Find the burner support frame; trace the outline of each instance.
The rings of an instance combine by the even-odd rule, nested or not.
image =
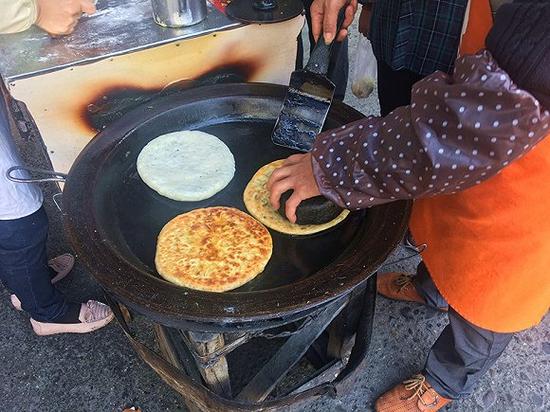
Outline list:
[[[294,327],[290,329],[278,327],[255,331],[190,331],[173,328],[152,322],[160,353],[155,352],[138,340],[129,325],[131,317],[126,306],[117,302],[113,296],[106,293],[107,299],[114,312],[119,323],[137,354],[171,387],[180,394],[191,411],[225,412],[264,411],[276,410],[325,395],[335,397],[347,388],[346,384],[365,360],[371,340],[376,294],[376,273],[349,293],[319,306],[315,311],[306,313],[300,320],[292,319],[285,325]],[[247,365],[230,365],[227,360],[228,353],[253,340],[253,339],[285,339],[273,356],[268,359],[250,381],[236,394],[231,386],[230,373],[235,368],[241,368]],[[270,396],[292,368],[305,357],[315,367],[315,371],[304,380],[279,396]]]

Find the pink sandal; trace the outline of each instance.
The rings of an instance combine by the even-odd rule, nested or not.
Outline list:
[[[31,318],[30,322],[35,333],[40,336],[45,336],[64,333],[87,333],[92,332],[105,326],[114,319],[114,315],[108,305],[92,300],[89,301],[81,304],[78,320],[76,320],[72,323],[50,323],[37,321]]]
[[[51,279],[51,283],[54,284],[58,282],[64,278],[70,273],[74,266],[75,259],[69,252],[64,254],[56,257],[48,261],[48,266],[58,274]]]

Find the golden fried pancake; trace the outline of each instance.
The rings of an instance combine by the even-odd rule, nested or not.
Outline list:
[[[272,254],[272,239],[268,231],[263,225],[247,214],[237,209],[226,207],[213,207],[199,209],[177,216],[166,224],[160,233],[158,238],[155,262],[158,273],[167,280],[178,285],[198,290],[214,292],[223,292],[237,288],[250,281],[263,271]]]
[[[257,171],[246,187],[244,193],[244,202],[248,212],[266,226],[272,229],[282,233],[294,235],[307,235],[317,233],[326,230],[335,226],[345,219],[350,212],[346,209],[337,217],[331,221],[323,224],[315,225],[300,225],[292,223],[280,215],[271,205],[269,201],[269,192],[267,188],[267,182],[274,170],[282,166],[284,160],[278,160],[264,166]]]

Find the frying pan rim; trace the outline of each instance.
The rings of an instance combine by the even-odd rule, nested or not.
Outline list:
[[[395,225],[393,236],[385,238],[381,247],[384,251],[374,258],[363,257],[354,262],[349,256],[350,252],[347,248],[337,260],[339,270],[350,269],[353,263],[354,275],[346,275],[344,282],[334,282],[336,262],[332,262],[321,270],[304,279],[274,289],[250,292],[228,293],[201,292],[174,286],[179,291],[176,296],[164,285],[152,295],[146,297],[137,289],[140,285],[132,285],[134,290],[127,290],[128,285],[120,281],[121,272],[129,271],[136,282],[143,279],[143,272],[125,259],[122,263],[115,252],[109,248],[101,248],[102,240],[97,238],[97,220],[92,207],[82,208],[80,204],[89,204],[93,190],[81,190],[89,186],[77,181],[92,173],[94,181],[98,176],[90,171],[94,158],[104,159],[130,133],[146,121],[150,121],[170,110],[210,98],[227,99],[236,97],[281,99],[281,104],[288,87],[263,83],[244,83],[207,86],[186,90],[176,95],[166,96],[141,105],[112,123],[89,142],[79,155],[71,168],[64,190],[64,226],[70,243],[99,284],[116,296],[143,307],[144,312],[157,312],[159,316],[176,321],[182,317],[188,320],[200,322],[208,321],[229,323],[262,320],[307,310],[341,296],[366,280],[383,262],[400,241],[406,229],[412,202],[406,201],[397,202],[376,208],[382,217],[393,216],[396,221],[384,218],[384,224]],[[345,123],[364,117],[361,113],[339,102],[334,101],[331,116],[345,118]],[[118,263],[117,267],[110,266],[107,262]],[[301,295],[302,299],[287,297]],[[186,301],[195,301],[187,305]]]

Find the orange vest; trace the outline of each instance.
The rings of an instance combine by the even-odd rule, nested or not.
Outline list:
[[[488,330],[504,333],[516,332],[536,325],[546,313],[550,304],[550,136],[539,143],[533,150],[504,169],[501,173],[474,187],[456,194],[423,199],[414,204],[410,227],[416,242],[429,245],[423,255],[433,281],[450,306],[471,323]],[[488,0],[471,0],[469,18],[461,46],[461,53],[472,53],[484,47],[484,40],[492,24],[491,10]]]

